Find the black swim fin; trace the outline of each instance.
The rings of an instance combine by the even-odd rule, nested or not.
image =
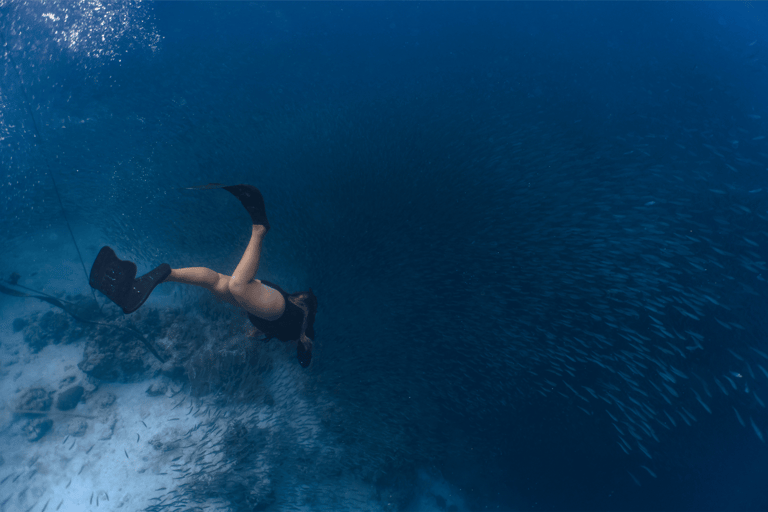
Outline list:
[[[246,209],[251,217],[253,224],[264,225],[267,231],[271,228],[267,219],[264,200],[262,195],[258,188],[251,185],[242,184],[239,185],[221,187],[237,197]]]
[[[244,184],[227,186],[219,183],[209,183],[205,185],[194,187],[184,187],[179,190],[207,190],[221,188],[229,192],[239,199],[249,214],[253,224],[262,225],[269,231],[270,225],[267,219],[263,197],[259,189],[251,185]]]
[[[92,266],[89,281],[90,286],[104,294],[113,302],[122,308],[125,314],[133,313],[145,302],[155,287],[169,276],[171,272],[170,264],[164,263],[136,280],[137,267],[134,262],[120,260],[109,246],[103,246]]]

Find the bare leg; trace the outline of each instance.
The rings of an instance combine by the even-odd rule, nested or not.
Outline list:
[[[258,269],[262,243],[267,230],[262,225],[252,225],[252,234],[248,245],[240,261],[231,277],[230,287],[246,285],[252,281]]]
[[[285,307],[285,301],[282,294],[254,279],[259,263],[262,241],[267,231],[264,225],[253,224],[251,238],[242,258],[229,280],[229,292],[239,304],[243,308],[250,313],[267,320],[276,320],[283,314]]]
[[[191,267],[193,268],[172,269],[171,274],[164,282],[173,281],[202,287],[212,292],[218,299],[240,307],[240,305],[231,294],[229,291],[229,286],[230,276],[220,274],[210,269],[203,267]]]
[[[262,284],[253,278],[257,270],[260,257],[261,246],[266,230],[263,225],[253,225],[251,239],[241,260],[232,276],[221,274],[204,267],[196,267],[177,269],[172,269],[171,274],[165,281],[178,282],[202,287],[212,292],[218,299],[243,308],[248,312],[267,320],[275,320],[283,314],[285,307],[285,300],[279,292]]]

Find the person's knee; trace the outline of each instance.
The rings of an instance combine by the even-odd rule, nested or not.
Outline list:
[[[245,298],[248,292],[249,285],[251,285],[254,281],[246,282],[241,282],[231,278],[228,279],[227,285],[229,293],[239,302],[242,302]]]
[[[245,287],[244,283],[239,283],[230,278],[227,284],[228,290],[231,295],[236,299],[238,299],[244,295]]]

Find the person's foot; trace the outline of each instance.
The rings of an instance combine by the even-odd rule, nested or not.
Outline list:
[[[163,263],[148,273],[134,280],[131,290],[125,297],[120,305],[123,309],[124,313],[129,314],[137,310],[147,299],[156,286],[162,282],[170,275],[172,270],[169,264]]]
[[[266,214],[264,200],[262,195],[258,188],[251,185],[240,184],[242,185],[236,185],[223,187],[223,189],[231,193],[240,200],[252,219],[252,223],[256,225],[264,225],[267,231],[271,228],[270,227]]]

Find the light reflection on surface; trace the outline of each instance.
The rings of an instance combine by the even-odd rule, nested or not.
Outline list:
[[[54,42],[60,48],[82,57],[111,61],[128,51],[135,49],[156,51],[161,38],[154,24],[154,18],[150,4],[139,1],[80,0],[76,2],[65,1],[41,4],[36,2],[26,3],[14,3],[0,0],[0,9],[6,10],[9,23],[3,29],[8,30],[7,36],[16,36],[20,40],[8,42],[18,49],[26,47],[29,40]]]

